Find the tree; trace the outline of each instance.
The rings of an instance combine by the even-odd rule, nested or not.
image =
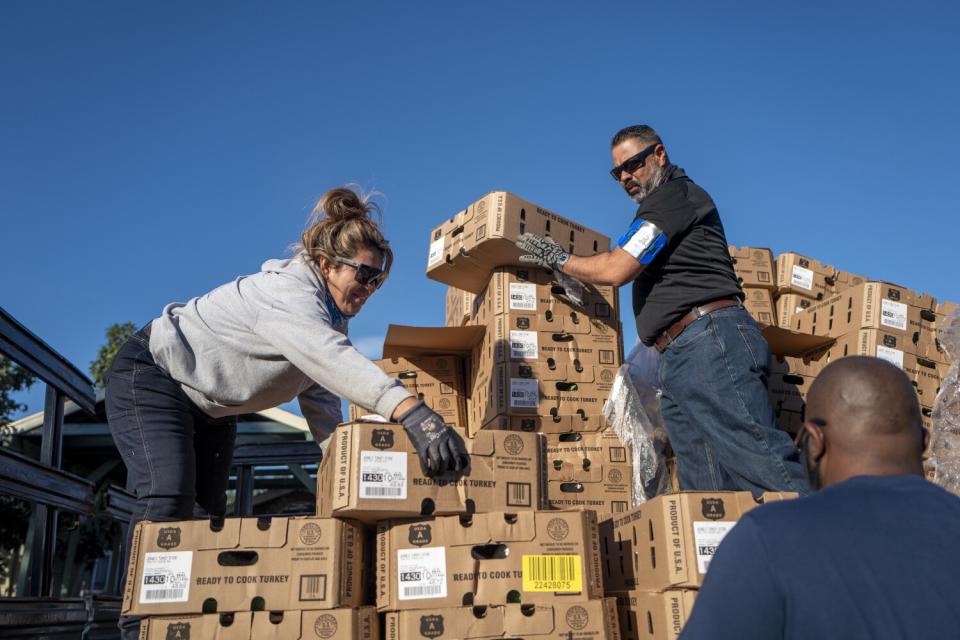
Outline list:
[[[107,342],[100,349],[96,358],[90,365],[90,374],[96,385],[103,387],[105,374],[117,353],[122,346],[136,331],[136,326],[132,323],[128,322],[123,324],[112,324],[106,331]]]
[[[11,560],[13,552],[22,545],[26,537],[31,507],[26,503],[9,495],[0,495],[0,584],[8,580],[11,573]],[[30,372],[20,367],[12,361],[0,355],[0,447],[8,442],[10,435],[9,425],[13,416],[27,409],[26,405],[14,400],[11,395],[28,388],[33,383],[34,379]],[[12,595],[12,583],[4,595]]]
[[[0,444],[8,437],[7,428],[14,414],[25,411],[27,407],[11,398],[12,394],[25,390],[32,384],[34,380],[30,372],[18,366],[12,361],[0,355]]]

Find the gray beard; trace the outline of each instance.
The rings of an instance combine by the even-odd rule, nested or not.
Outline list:
[[[639,189],[636,194],[629,196],[635,203],[640,204],[660,183],[665,173],[665,168],[657,166],[646,182],[642,183],[632,179],[625,185],[625,189],[636,185]]]

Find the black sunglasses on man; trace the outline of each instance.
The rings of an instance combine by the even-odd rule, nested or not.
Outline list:
[[[646,159],[657,147],[660,143],[654,143],[642,151],[627,159],[619,165],[610,170],[611,175],[615,181],[620,182],[621,174],[625,171],[631,174],[644,165]]]

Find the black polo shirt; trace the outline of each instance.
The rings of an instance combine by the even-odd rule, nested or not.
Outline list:
[[[744,298],[734,272],[722,224],[715,204],[707,193],[686,176],[682,169],[673,165],[668,171],[667,180],[641,202],[634,220],[642,219],[656,225],[666,236],[667,243],[650,264],[633,282],[633,306],[639,338],[647,345],[652,345],[662,332],[677,321],[694,307],[721,298]]]

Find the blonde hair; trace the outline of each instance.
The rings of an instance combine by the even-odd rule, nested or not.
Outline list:
[[[312,210],[307,229],[303,232],[300,243],[293,248],[303,252],[319,271],[321,257],[335,263],[335,258],[351,259],[363,249],[376,249],[384,256],[383,272],[389,273],[393,260],[393,253],[380,228],[382,214],[377,203],[371,200],[372,194],[359,193],[348,186],[331,189],[322,195]]]

